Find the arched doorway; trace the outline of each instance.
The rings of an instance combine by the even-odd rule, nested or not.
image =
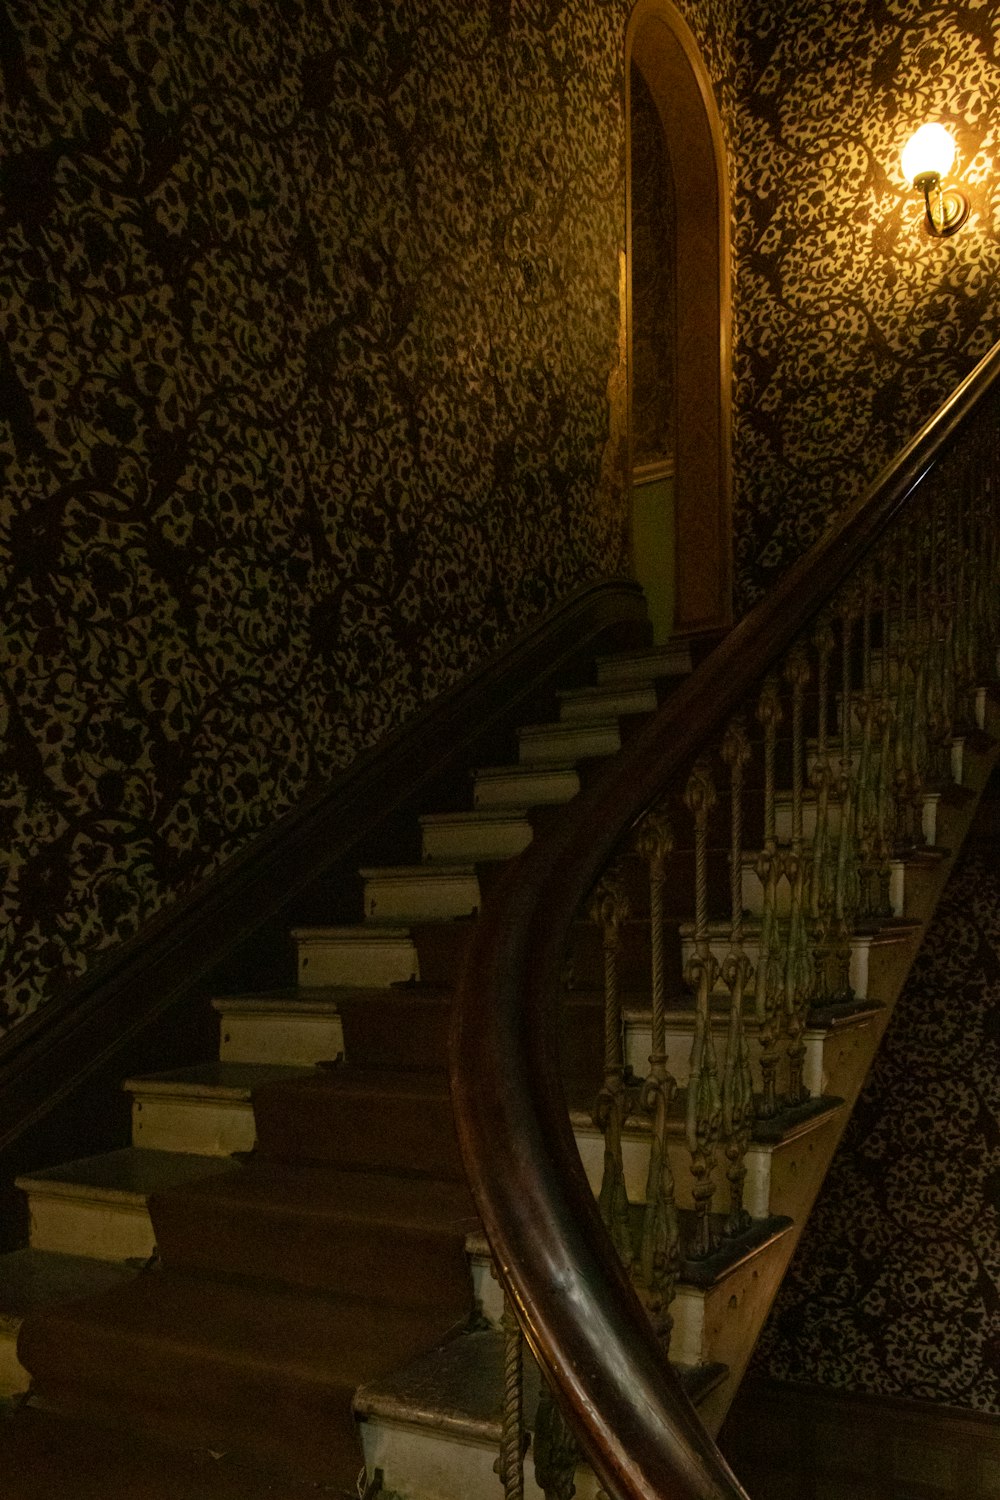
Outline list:
[[[709,79],[692,32],[669,0],[639,0],[630,20],[626,41],[628,142],[626,200],[626,253],[628,265],[629,431],[633,550],[636,573],[649,595],[657,639],[726,625],[731,619],[730,393],[731,388],[728,185],[722,130]]]

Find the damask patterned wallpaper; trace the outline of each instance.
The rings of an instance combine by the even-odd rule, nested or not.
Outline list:
[[[619,285],[624,171],[622,0],[125,0],[0,0],[0,612],[1,1024],[16,1021],[169,899],[190,888],[318,779],[332,774],[576,584],[626,567]],[[719,77],[728,0],[690,0]]]
[[[971,851],[956,867],[893,1019],[755,1355],[755,1368],[778,1379],[928,1401],[1000,1416],[1000,880],[995,847]]]
[[[759,0],[741,7],[739,50],[738,188],[735,207],[736,293],[736,569],[741,601],[747,603],[823,529],[824,522],[895,454],[1000,335],[1000,5],[995,0]],[[973,218],[954,239],[935,240],[921,229],[922,199],[907,190],[899,169],[899,150],[918,125],[934,119],[953,127],[958,146],[955,175],[972,198]]]

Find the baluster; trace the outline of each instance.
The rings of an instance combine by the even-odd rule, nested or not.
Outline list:
[[[834,647],[834,635],[829,619],[824,615],[818,620],[814,630],[813,642],[817,657],[818,718],[816,755],[810,772],[810,783],[816,795],[816,826],[813,841],[809,909],[816,963],[815,983],[817,998],[823,1003],[832,1003],[837,989],[833,940],[836,865],[831,828],[831,793],[834,788],[834,776],[830,750],[828,724],[830,663]]]
[[[894,791],[896,806],[896,827],[895,842],[897,853],[914,848],[911,752],[914,730],[914,641],[910,622],[909,595],[910,530],[904,526],[899,544],[899,577],[897,622],[894,630],[892,657],[895,687]]]
[[[876,917],[889,917],[892,913],[890,894],[891,874],[891,860],[895,846],[895,819],[894,772],[895,714],[893,653],[894,643],[892,601],[892,560],[895,549],[891,546],[884,546],[880,564],[882,584],[880,593],[882,640],[877,698],[877,741],[875,778],[877,806],[876,866],[877,880]]]
[[[926,561],[925,533],[923,523],[925,507],[917,506],[917,513],[913,521],[915,598],[913,632],[913,722],[909,760],[909,793],[912,805],[914,843],[919,846],[925,842],[923,826],[923,805],[928,757],[928,643],[926,622],[924,568]]]
[[[878,730],[878,713],[872,681],[872,614],[875,585],[873,568],[867,567],[863,573],[861,595],[861,688],[856,700],[855,713],[861,733],[857,781],[857,797],[855,825],[861,875],[860,915],[870,919],[878,914],[879,885],[878,880],[878,766],[874,740]]]
[[[791,649],[786,662],[785,677],[792,689],[792,825],[790,849],[785,859],[785,870],[790,886],[790,909],[786,936],[784,997],[785,1027],[788,1040],[788,1104],[794,1107],[807,1097],[804,1081],[805,1042],[804,1033],[809,1002],[814,986],[815,972],[806,918],[806,865],[803,828],[803,776],[805,753],[803,718],[805,689],[810,679],[810,667],[805,644],[800,642]]]
[[[503,1487],[505,1500],[524,1500],[524,1460],[528,1439],[524,1424],[523,1371],[524,1339],[509,1296],[505,1295],[502,1321],[504,1366],[501,1439],[499,1455],[493,1466]]]
[[[716,1153],[721,1133],[721,1098],[717,1060],[711,1022],[711,996],[719,972],[708,941],[708,819],[717,797],[708,761],[700,758],[690,775],[685,792],[685,802],[694,817],[696,902],[694,935],[696,952],[688,964],[685,978],[695,991],[695,1022],[686,1105],[686,1139],[691,1156],[695,1225],[691,1254],[693,1258],[704,1258],[712,1252],[714,1243],[711,1220]]]
[[[946,518],[944,509],[945,493],[940,483],[934,493],[930,514],[930,639],[928,673],[927,724],[931,778],[940,786],[950,780],[950,757],[951,723],[948,708],[946,649],[946,622],[947,600],[946,594],[947,544],[942,548],[942,533]]]
[[[657,1331],[668,1346],[672,1320],[669,1312],[680,1264],[680,1238],[674,1179],[669,1156],[666,1125],[677,1084],[667,1067],[663,893],[667,859],[675,846],[672,827],[662,811],[653,811],[641,823],[636,849],[647,864],[649,876],[652,971],[652,1046],[649,1072],[640,1091],[639,1106],[652,1120],[652,1134],[639,1257],[639,1275],[645,1291],[644,1300]]]
[[[780,1015],[783,1002],[784,970],[778,914],[778,883],[782,869],[777,847],[775,809],[775,760],[778,728],[782,717],[778,680],[770,675],[763,684],[755,715],[764,731],[764,811],[763,840],[755,868],[763,892],[757,969],[754,978],[754,997],[759,1039],[762,1076],[762,1092],[757,1112],[761,1118],[772,1118],[778,1111],[777,1078]]]
[[[840,772],[837,784],[839,807],[839,826],[837,843],[832,954],[836,1001],[848,1001],[853,997],[850,982],[851,937],[860,897],[859,863],[855,835],[854,809],[856,775],[853,756],[853,717],[851,659],[854,621],[857,617],[859,600],[856,586],[850,586],[841,599],[841,687],[842,709]]]
[[[556,1398],[547,1382],[543,1377],[538,1403],[533,1443],[533,1459],[535,1479],[546,1500],[571,1500],[576,1492],[575,1473],[582,1459],[580,1448]]]
[[[752,754],[744,720],[738,717],[730,721],[721,749],[722,759],[730,768],[731,818],[730,875],[731,913],[730,947],[721,974],[730,992],[730,1010],[722,1088],[722,1129],[730,1194],[730,1207],[723,1234],[731,1238],[744,1233],[751,1223],[744,1205],[744,1189],[746,1174],[746,1154],[750,1140],[754,1108],[752,1075],[744,1022],[744,995],[753,973],[744,946],[742,884],[743,832],[743,787],[745,770]]]
[[[624,1174],[622,1139],[625,1125],[634,1105],[634,1091],[627,1086],[625,1076],[623,1019],[619,994],[618,964],[621,947],[621,928],[629,912],[621,872],[615,869],[600,882],[592,899],[589,917],[601,928],[604,966],[604,1081],[595,1104],[593,1117],[595,1125],[603,1134],[605,1146],[602,1182],[599,1197],[599,1206],[616,1248],[627,1269],[634,1259],[630,1213]]]

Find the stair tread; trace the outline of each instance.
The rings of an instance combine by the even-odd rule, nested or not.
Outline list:
[[[128,1078],[121,1087],[128,1092],[151,1095],[200,1096],[237,1101],[249,1101],[254,1089],[267,1083],[279,1082],[309,1075],[313,1069],[279,1064],[260,1064],[236,1062],[211,1061],[180,1069]]]
[[[367,1068],[354,1068],[347,1064],[338,1065],[288,1082],[288,1086],[296,1093],[307,1092],[310,1096],[324,1092],[368,1097],[379,1096],[412,1099],[440,1099],[449,1096],[448,1080],[443,1061],[440,1071]],[[276,1089],[269,1091],[269,1098],[275,1097]]]
[[[402,942],[412,940],[412,925],[389,921],[381,924],[372,922],[354,925],[335,924],[293,928],[290,933],[294,941],[303,942],[313,940],[326,942],[335,941],[366,943],[376,941],[396,940]]]
[[[420,1356],[403,1368],[364,1384],[354,1397],[354,1411],[361,1419],[408,1423],[474,1441],[497,1444],[501,1433],[504,1356],[504,1334],[490,1329],[462,1334],[438,1348]],[[690,1367],[673,1366],[692,1399],[697,1401],[725,1375],[725,1366],[714,1365],[695,1370]],[[526,1417],[532,1426],[539,1390],[539,1373],[534,1361],[526,1361],[524,1376]]]
[[[405,865],[361,868],[358,873],[365,880],[436,880],[461,878],[476,879],[476,865],[466,860],[452,862],[443,860]]]
[[[234,1461],[230,1455],[203,1448],[189,1449],[162,1442],[129,1428],[113,1428],[30,1407],[0,1418],[0,1451],[3,1463],[5,1500],[101,1500],[128,1496],[143,1500],[283,1500],[321,1500],[349,1500],[344,1491],[336,1486],[278,1478]]]
[[[338,1001],[345,987],[341,986],[318,986],[311,988],[290,986],[284,988],[213,997],[211,1004],[214,1010],[221,1014],[237,1011],[251,1013],[268,1013],[276,1010],[314,1015],[335,1015]]]
[[[396,1335],[415,1349],[441,1335],[440,1317],[431,1311],[396,1306],[383,1297],[376,1300],[300,1291],[293,1287],[156,1268],[136,1276],[124,1294],[118,1289],[83,1301],[61,1304],[42,1313],[51,1333],[60,1329],[71,1339],[85,1330],[96,1345],[126,1344],[188,1359],[201,1357],[217,1365],[247,1367],[304,1385],[337,1386],[357,1362],[372,1371],[384,1368]]]
[[[219,1157],[130,1147],[69,1162],[17,1177],[16,1186],[27,1191],[43,1190],[60,1196],[98,1198],[109,1201],[142,1203],[153,1192],[179,1185],[218,1171]]]
[[[521,823],[528,821],[528,807],[505,807],[499,808],[490,807],[479,809],[424,814],[420,816],[419,821],[422,826],[432,826],[492,824]]]
[[[478,1222],[468,1189],[457,1181],[425,1177],[411,1177],[390,1172],[359,1171],[311,1164],[273,1162],[265,1159],[252,1161],[185,1186],[185,1200],[206,1199],[219,1206],[220,1212],[227,1208],[254,1209],[275,1216],[291,1215],[318,1220],[340,1219],[381,1223],[394,1229],[440,1227],[455,1233],[468,1233]]]
[[[138,1273],[137,1268],[125,1264],[27,1247],[0,1256],[0,1329],[22,1318],[37,1308],[119,1287],[133,1279]]]

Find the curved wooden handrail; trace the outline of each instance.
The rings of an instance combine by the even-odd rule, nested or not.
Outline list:
[[[746,1496],[673,1375],[600,1219],[575,1146],[557,1067],[556,1008],[561,960],[570,923],[622,838],[674,773],[687,764],[856,567],[963,428],[985,395],[1000,385],[1000,349],[998,343],[896,459],[729,635],[544,837],[539,837],[506,872],[475,930],[457,1000],[452,1040],[452,1090],[462,1154],[497,1269],[533,1353],[556,1388],[602,1484],[613,1500],[730,1500]]]

